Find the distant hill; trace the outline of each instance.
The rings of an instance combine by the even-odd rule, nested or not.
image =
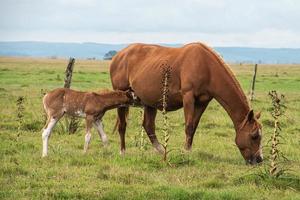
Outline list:
[[[71,57],[89,59],[89,58],[102,59],[106,53],[112,50],[118,51],[125,47],[129,44],[113,44],[91,43],[63,43],[41,42],[0,42],[0,56],[20,56],[43,57]],[[237,47],[215,47],[215,50],[222,55],[226,62],[236,62],[259,63],[268,63],[272,64],[277,63],[300,63],[300,48],[295,49],[289,48],[259,48]],[[180,44],[164,44],[162,45],[176,47],[181,46]]]

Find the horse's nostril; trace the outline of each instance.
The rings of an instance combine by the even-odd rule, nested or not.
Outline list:
[[[257,156],[256,158],[256,162],[259,163],[261,163],[263,160],[261,156]]]

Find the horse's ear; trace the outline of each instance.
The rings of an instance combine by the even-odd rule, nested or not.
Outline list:
[[[257,115],[255,116],[257,120],[258,119],[261,117],[261,111],[255,114]]]
[[[250,121],[252,121],[254,118],[254,114],[253,110],[250,110],[247,116],[247,120]]]

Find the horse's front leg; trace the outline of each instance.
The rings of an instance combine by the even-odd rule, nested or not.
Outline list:
[[[187,150],[191,150],[194,136],[200,120],[203,113],[206,109],[208,104],[210,101],[209,99],[208,101],[197,103],[194,104],[194,109],[193,120],[193,130],[192,132],[188,132],[188,134],[186,134],[186,138],[185,149]]]
[[[164,149],[160,143],[159,143],[155,133],[155,120],[157,112],[157,109],[150,107],[146,106],[144,109],[144,115],[143,126],[154,148],[160,153],[164,153]]]

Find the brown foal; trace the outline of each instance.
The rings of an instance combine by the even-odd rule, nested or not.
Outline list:
[[[45,111],[47,114],[47,122],[43,130],[42,136],[43,144],[43,148],[42,157],[47,156],[48,150],[48,141],[52,130],[56,124],[62,117],[65,114],[76,117],[84,117],[86,120],[86,132],[85,139],[84,152],[86,152],[91,138],[91,130],[93,124],[95,126],[100,137],[104,144],[106,145],[108,141],[107,137],[103,129],[103,126],[101,120],[106,111],[110,109],[116,108],[122,106],[127,106],[134,102],[135,97],[133,92],[129,90],[127,91],[107,91],[98,93],[90,92],[83,92],[71,90],[71,89],[60,88],[52,91],[46,94],[43,99],[43,104]]]

